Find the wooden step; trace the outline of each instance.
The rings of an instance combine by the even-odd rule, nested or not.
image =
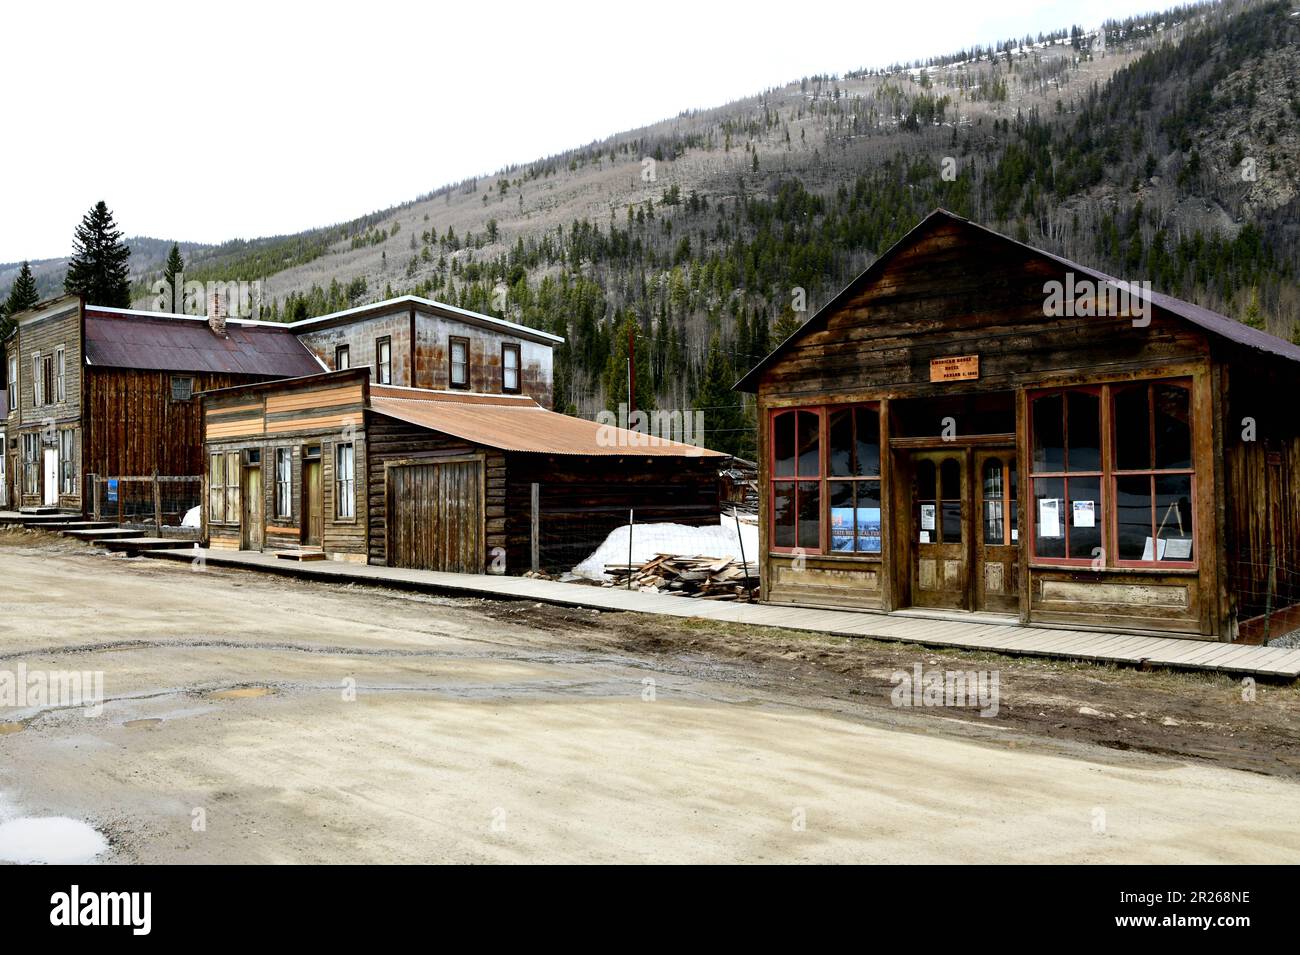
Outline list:
[[[93,541],[98,545],[102,546],[113,552],[137,552],[143,550],[177,549],[192,549],[197,542],[180,538],[166,538],[137,536],[126,538],[106,538]]]
[[[65,532],[65,536],[88,542],[95,542],[110,539],[140,538],[144,536],[144,531],[136,529],[108,528],[104,529],[70,530]]]
[[[69,531],[98,530],[106,530],[117,529],[117,525],[112,522],[104,521],[72,520],[74,521],[58,522],[47,526],[51,529],[67,536]]]
[[[322,550],[292,550],[290,551],[282,551],[276,552],[276,556],[281,559],[299,561],[318,561],[325,560],[326,556]]]

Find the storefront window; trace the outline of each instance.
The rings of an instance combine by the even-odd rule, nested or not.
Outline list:
[[[1158,564],[1194,562],[1192,441],[1191,434],[1190,389],[1183,383],[1154,382],[1114,388],[1116,423],[1116,540],[1119,563]]]
[[[1049,560],[1088,563],[1101,554],[1103,501],[1102,494],[1101,389],[1080,389],[1043,394],[1031,399],[1033,442],[1031,453],[1033,498],[1034,556]]]

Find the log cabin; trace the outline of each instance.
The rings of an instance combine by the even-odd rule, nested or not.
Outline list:
[[[324,558],[377,565],[467,573],[522,573],[529,570],[564,571],[579,563],[634,509],[637,522],[716,523],[720,516],[718,480],[720,453],[553,412],[526,395],[476,393],[372,384],[370,367],[364,366],[295,379],[222,389],[201,395],[208,467],[202,533],[212,548],[270,552],[296,559]]]
[[[1116,629],[1219,641],[1254,640],[1300,626],[1300,427],[1285,398],[1300,385],[1300,347],[1216,313],[1076,264],[940,210],[929,215],[745,376],[735,387],[757,395],[760,449],[762,600],[773,603],[987,619],[1030,626]]]
[[[88,513],[94,505],[86,477],[196,476],[202,473],[202,423],[194,394],[204,390],[320,372],[323,366],[285,325],[225,318],[219,310],[206,317],[94,306],[71,294],[49,299],[15,316],[15,327],[8,341],[6,453],[10,506],[52,507],[75,513]]]

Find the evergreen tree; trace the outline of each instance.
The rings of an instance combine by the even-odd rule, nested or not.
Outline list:
[[[754,457],[754,435],[746,418],[741,395],[732,390],[734,373],[723,352],[719,335],[715,333],[711,340],[703,376],[693,407],[704,415],[704,443],[711,449],[747,458]]]
[[[112,214],[102,199],[85,215],[75,232],[73,257],[69,264],[65,281],[65,291],[71,294],[79,294],[90,304],[112,307],[130,307],[129,262],[130,250],[122,241],[123,234],[117,227]]]
[[[173,243],[168,255],[164,269],[163,276],[170,290],[170,300],[168,304],[169,311],[178,313],[184,311],[184,289],[178,287],[178,281],[183,282],[183,275],[185,264],[178,243]]]
[[[5,360],[4,341],[12,331],[14,326],[13,316],[35,305],[39,300],[39,294],[28,262],[24,260],[7,298],[0,306],[0,381],[4,380],[7,375],[8,364]]]

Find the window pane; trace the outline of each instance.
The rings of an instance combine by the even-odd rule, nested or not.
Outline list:
[[[875,408],[857,408],[854,413],[856,437],[855,454],[855,474],[859,476],[880,476],[879,413]]]
[[[1034,503],[1033,508],[1035,539],[1034,553],[1040,557],[1061,558],[1066,556],[1065,548],[1064,501],[1065,491],[1063,478],[1040,478],[1034,480]]]
[[[941,479],[941,489],[940,496],[946,500],[958,500],[962,497],[961,488],[961,465],[957,460],[948,459],[943,461],[940,469]]]
[[[829,484],[830,504],[830,551],[855,551],[856,516],[854,483],[850,482],[833,482]]]
[[[796,413],[786,412],[776,416],[774,420],[773,433],[774,449],[773,453],[774,465],[774,477],[789,477],[795,475],[795,451],[794,432]]]
[[[834,476],[850,476],[854,474],[853,463],[854,436],[853,431],[853,409],[840,409],[830,413],[828,423],[829,447],[828,451],[829,475]]]
[[[856,484],[857,493],[856,498],[857,551],[876,554],[881,553],[882,534],[881,529],[880,484],[875,481],[863,481]]]
[[[1190,391],[1184,388],[1156,383],[1154,390],[1155,467],[1160,469],[1192,468],[1190,413]]]
[[[1194,561],[1193,544],[1193,521],[1191,497],[1192,475],[1166,475],[1155,477],[1155,512],[1157,527],[1157,536],[1160,542],[1157,560]]]
[[[820,474],[819,463],[819,416],[812,412],[801,411],[797,413],[798,476],[816,477]]]
[[[1115,390],[1114,407],[1116,442],[1116,456],[1115,469],[1120,470],[1144,470],[1151,467],[1150,450],[1148,386],[1142,385]]]
[[[821,513],[820,486],[818,482],[798,482],[798,527],[797,531],[798,545],[806,549],[818,549],[820,545],[820,517]]]
[[[942,518],[942,542],[947,544],[954,543],[960,543],[962,539],[962,506],[960,502],[944,501],[941,506]]]
[[[1064,470],[1063,397],[1058,394],[1041,396],[1032,401],[1033,442],[1032,470],[1052,472]]]
[[[990,458],[985,462],[982,483],[984,534],[984,543],[996,545],[1006,543],[1004,503],[1005,489],[1003,462],[997,458]]]
[[[1068,406],[1068,457],[1067,466],[1069,471],[1101,471],[1100,411],[1100,398],[1096,395],[1070,391],[1067,396]]]
[[[788,548],[795,546],[794,519],[794,484],[790,482],[773,483],[773,542],[775,547]]]
[[[1102,544],[1102,507],[1099,477],[1073,477],[1068,480],[1069,557],[1090,560],[1099,555]]]
[[[1151,522],[1152,508],[1150,478],[1146,476],[1119,477],[1116,482],[1116,512],[1118,557],[1122,560],[1136,560],[1151,559]]]

